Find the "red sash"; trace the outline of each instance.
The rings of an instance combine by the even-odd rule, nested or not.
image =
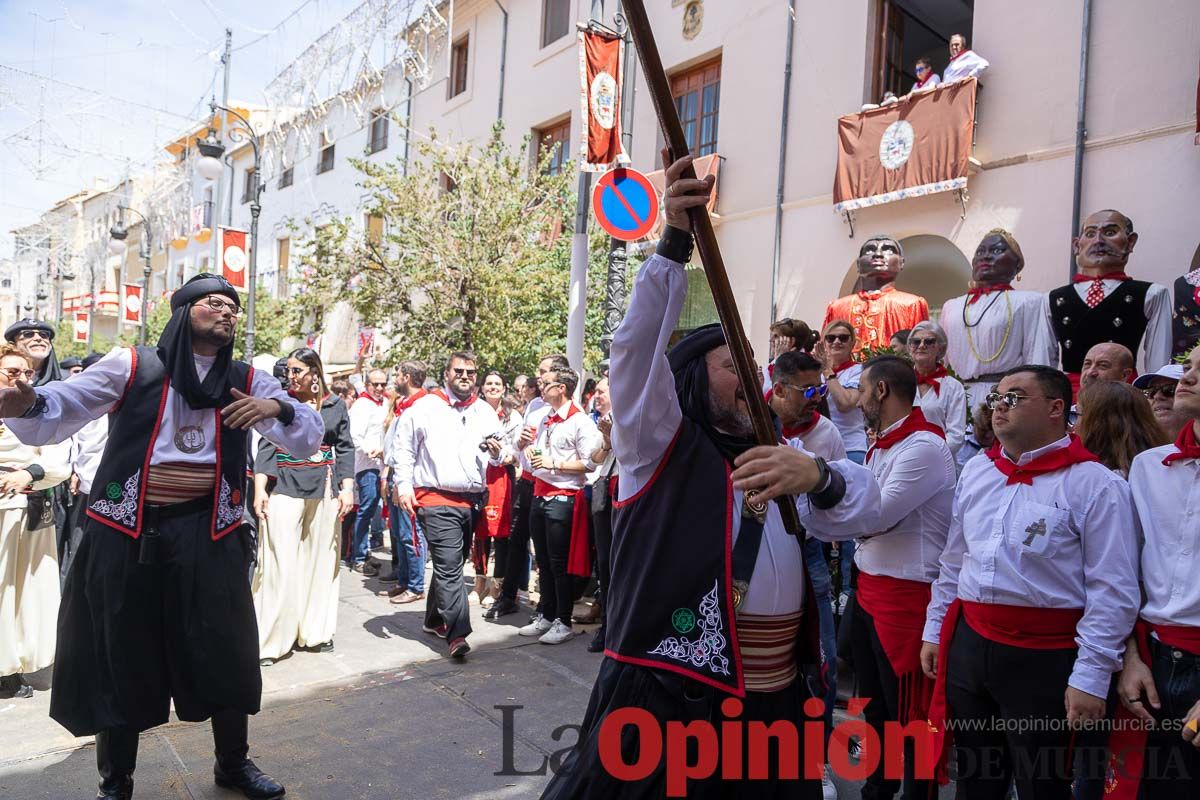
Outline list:
[[[567,568],[568,574],[581,577],[590,577],[592,571],[589,532],[589,509],[584,489],[565,489],[556,487],[539,478],[534,479],[534,497],[545,497],[569,496],[574,498],[571,533]]]
[[[859,571],[856,596],[859,606],[873,618],[875,630],[888,661],[899,682],[899,700],[900,724],[926,718],[935,683],[924,676],[920,663],[920,654],[926,610],[931,598],[931,583],[875,575]]]
[[[934,770],[939,783],[948,783],[947,761],[952,743],[952,736],[946,723],[950,718],[946,690],[949,650],[961,615],[976,632],[990,641],[1030,649],[1066,649],[1075,647],[1076,628],[1084,609],[1062,609],[979,603],[956,598],[949,607],[940,629],[935,686],[929,708],[928,720],[934,735],[933,755],[937,760]]]
[[[1115,715],[1113,730],[1108,740],[1109,755],[1105,794],[1106,800],[1136,800],[1143,772],[1146,745],[1149,732],[1131,723],[1137,718],[1119,702]],[[1140,658],[1148,667],[1152,660],[1149,648],[1149,634],[1153,633],[1167,646],[1200,655],[1200,628],[1186,626],[1160,625],[1139,619],[1134,628],[1134,637]]]
[[[437,506],[444,507],[470,508],[472,504],[465,496],[459,493],[426,487],[415,488],[414,495],[417,506],[422,507],[433,507]]]
[[[487,490],[487,501],[476,527],[476,537],[507,538],[510,533],[512,506],[512,482],[508,468],[501,466],[488,465],[486,472]]]

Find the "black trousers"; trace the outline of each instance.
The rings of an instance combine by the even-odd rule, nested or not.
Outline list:
[[[534,498],[530,515],[530,530],[539,567],[541,601],[541,613],[549,620],[557,619],[570,628],[574,601],[571,578],[567,569],[572,530],[572,521],[575,497],[554,497]]]
[[[515,601],[522,576],[526,574],[530,533],[530,515],[533,498],[533,482],[521,479],[514,482],[511,531],[507,541],[507,558],[501,592],[502,597]]]
[[[66,496],[68,500],[66,508],[66,520],[64,525],[57,528],[60,577],[60,585],[65,584],[66,577],[83,538],[84,528],[87,519],[85,513],[88,498],[86,494],[77,494],[73,495],[68,492]]]
[[[600,595],[602,614],[602,621],[608,587],[611,579],[612,515],[611,498],[601,510],[592,510],[592,527],[596,557],[596,572],[600,588]],[[592,491],[596,492],[603,491],[603,487],[598,484]]]
[[[471,508],[444,506],[430,506],[417,508],[417,516],[425,536],[433,567],[427,599],[425,626],[436,628],[443,624],[448,625],[447,639],[451,641],[457,638],[468,636],[472,630],[470,622],[466,587],[463,576],[464,555],[463,544],[474,528],[475,514]]]
[[[1149,642],[1152,674],[1162,705],[1160,710],[1149,709],[1159,721],[1174,720],[1173,726],[1153,729],[1149,734],[1143,771],[1142,788],[1144,800],[1192,800],[1200,796],[1200,749],[1182,739],[1178,723],[1200,698],[1200,656],[1169,647],[1152,638]]]
[[[873,619],[860,605],[850,619],[850,643],[853,653],[857,686],[856,696],[870,700],[863,711],[866,722],[878,732],[880,742],[884,741],[884,724],[900,720],[899,682],[880,642]],[[912,742],[907,742],[904,761],[904,781],[884,778],[885,759],[880,759],[878,767],[868,776],[862,791],[863,800],[888,800],[903,788],[902,797],[906,800],[928,800],[936,795],[936,782],[917,780],[913,777],[914,755]]]
[[[543,793],[542,800],[659,800],[667,795],[664,747],[654,770],[644,780],[626,781],[613,777],[600,760],[601,728],[610,714],[621,709],[636,708],[646,710],[659,724],[657,735],[662,737],[667,723],[703,721],[712,725],[721,737],[722,723],[729,719],[720,709],[726,694],[677,675],[623,663],[607,657],[602,662],[579,735],[579,739]],[[804,726],[797,723],[799,779],[783,779],[780,770],[780,745],[769,743],[766,780],[721,780],[726,743],[718,741],[716,768],[711,776],[687,781],[685,796],[691,800],[818,800],[822,797],[821,780],[803,780]],[[783,690],[769,693],[748,692],[743,701],[743,711],[735,718],[743,723],[756,722],[799,721],[807,695],[800,680]],[[641,744],[638,728],[624,726],[619,740],[622,760],[626,764],[638,763]],[[752,760],[745,726],[738,726],[741,733],[740,766],[729,766],[744,778]],[[694,741],[688,749],[688,764],[697,763],[697,749]]]
[[[1103,764],[1103,755],[1087,745],[1067,727],[1064,696],[1077,654],[1076,649],[1035,650],[994,643],[977,634],[964,619],[958,625],[947,658],[947,696],[950,714],[955,723],[954,737],[959,800],[1003,800],[1014,780],[1020,800],[1069,800],[1075,764]]]
[[[257,624],[247,570],[249,555],[245,532],[237,529],[214,542],[211,537],[211,497],[195,503],[182,504],[191,510],[164,515],[157,525],[160,537],[158,563],[139,564],[140,541],[90,519],[63,590],[49,714],[75,736],[91,735],[112,727],[142,731],[166,722],[172,702],[179,719],[199,722],[227,710],[249,715],[259,711],[261,694]]]

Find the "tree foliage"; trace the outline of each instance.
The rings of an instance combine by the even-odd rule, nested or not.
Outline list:
[[[483,144],[443,142],[432,132],[408,163],[352,161],[367,195],[366,213],[384,218],[384,234],[378,239],[346,217],[319,228],[299,252],[300,287],[290,324],[297,330],[321,330],[323,317],[336,302],[348,302],[364,325],[378,328],[394,345],[375,360],[388,365],[409,357],[440,365],[453,350],[474,350],[482,367],[497,369],[508,376],[531,369],[541,352],[565,350],[570,262],[576,172],[568,167],[557,174],[548,173],[549,151],[534,165],[527,156],[528,140],[517,150],[505,146],[499,124]],[[607,238],[592,237],[601,247],[592,247],[585,363],[593,367],[598,359]]]

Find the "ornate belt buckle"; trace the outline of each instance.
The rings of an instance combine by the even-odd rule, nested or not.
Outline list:
[[[749,582],[741,580],[732,580],[732,592],[734,608],[735,611],[739,610],[743,604],[747,592],[749,588]]]
[[[763,501],[757,501],[756,497],[760,494],[758,490],[747,490],[744,495],[742,515],[756,520],[761,524],[765,524],[766,514],[768,506],[767,502]]]

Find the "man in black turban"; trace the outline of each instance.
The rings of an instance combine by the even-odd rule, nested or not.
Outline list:
[[[5,339],[30,359],[35,371],[34,386],[40,386],[53,381],[62,380],[64,376],[54,352],[53,343],[55,331],[48,323],[30,318],[24,318],[10,325],[4,332]]]
[[[167,722],[170,705],[185,722],[211,719],[216,754],[215,781],[253,798],[282,798],[284,787],[260,771],[248,757],[248,715],[258,712],[261,700],[257,626],[247,572],[248,536],[243,519],[249,428],[301,459],[316,452],[325,429],[316,411],[288,396],[274,377],[233,359],[233,341],[241,304],[234,288],[220,276],[201,274],[187,282],[171,298],[172,316],[155,347],[119,348],[68,381],[0,390],[0,416],[23,442],[42,444],[64,440],[101,415],[110,414],[110,431],[86,501],[86,530],[63,588],[50,715],[76,736],[95,734],[101,798],[131,798],[139,732]]]

